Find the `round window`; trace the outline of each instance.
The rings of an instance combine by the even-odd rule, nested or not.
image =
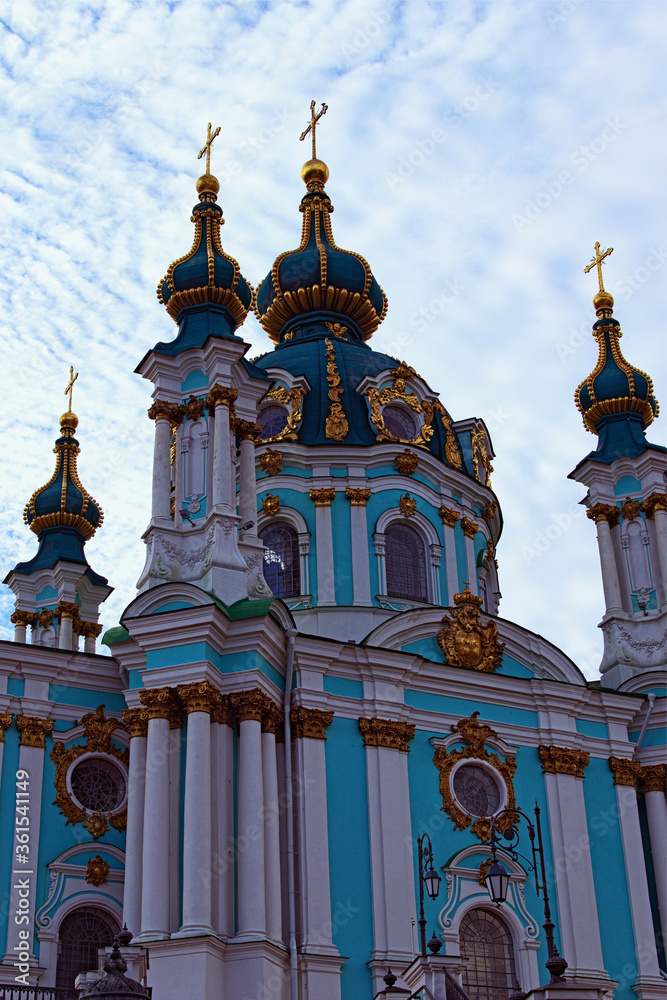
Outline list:
[[[491,772],[477,764],[463,764],[454,772],[452,785],[454,793],[459,802],[470,815],[477,817],[491,816],[498,808],[501,800],[500,788]]]
[[[126,780],[122,770],[112,759],[101,757],[85,758],[74,766],[70,779],[72,794],[84,808],[97,812],[113,812],[119,808],[125,799],[126,789]]]
[[[411,414],[401,406],[393,404],[385,407],[381,413],[387,428],[393,436],[408,441],[412,441],[415,437],[417,432],[416,428],[415,421]]]
[[[286,427],[288,416],[286,411],[283,407],[272,405],[266,407],[260,412],[259,417],[262,428],[262,438],[266,439],[276,436]]]

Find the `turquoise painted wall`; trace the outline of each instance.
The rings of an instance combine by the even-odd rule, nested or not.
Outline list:
[[[372,917],[369,904],[371,898],[370,859],[365,753],[357,721],[334,717],[332,725],[327,729],[326,760],[331,906],[334,944],[347,959],[342,968],[341,985],[343,1000],[369,1000],[372,995],[371,976],[368,965],[373,945]]]
[[[511,723],[536,729],[538,725],[538,716],[536,712],[529,711],[512,707],[477,701],[473,702],[467,699],[455,698],[406,689],[405,694],[405,703],[413,707],[431,711],[452,713],[465,717],[469,717],[473,711],[480,711],[481,717],[485,720]]]
[[[340,606],[351,606],[353,601],[352,556],[351,521],[351,504],[346,498],[344,492],[337,491],[335,499],[331,507],[332,529],[334,557],[334,576],[336,603]]]
[[[625,864],[618,818],[617,796],[607,759],[592,758],[585,770],[584,789],[592,863],[604,964],[612,978],[620,982],[614,996],[616,1000],[637,1000],[631,988],[637,974],[636,957],[625,871]]]
[[[12,851],[5,846],[13,843],[16,796],[16,774],[19,758],[18,731],[14,720],[12,726],[5,731],[5,739],[3,752],[2,771],[0,777],[0,845],[4,845],[0,852],[0,939],[3,943],[3,954],[9,916],[9,891],[12,866]]]

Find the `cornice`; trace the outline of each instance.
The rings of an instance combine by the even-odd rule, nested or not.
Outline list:
[[[261,689],[271,701],[281,704],[284,697],[283,691],[279,688],[257,668],[250,670],[223,674],[208,661],[206,662],[140,671],[145,688],[165,686],[176,687],[180,684],[197,682],[207,680],[224,695],[256,688]],[[125,693],[129,707],[136,707],[137,699],[144,687]]]

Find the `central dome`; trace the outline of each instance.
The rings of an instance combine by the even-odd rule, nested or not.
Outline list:
[[[272,341],[278,344],[300,326],[304,318],[318,314],[321,321],[345,323],[354,339],[368,340],[387,314],[387,299],[362,255],[337,247],[333,237],[330,216],[334,209],[324,187],[329,173],[326,164],[316,158],[303,165],[302,176],[309,190],[300,204],[303,220],[301,243],[296,250],[284,252],[277,257],[270,272],[259,286],[256,293],[255,308],[259,320]]]

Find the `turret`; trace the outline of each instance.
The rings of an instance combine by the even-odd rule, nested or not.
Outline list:
[[[96,637],[100,634],[99,607],[112,591],[106,579],[94,572],[88,564],[84,550],[85,542],[93,536],[103,520],[103,511],[78,479],[77,459],[80,449],[74,434],[78,425],[78,417],[71,411],[71,392],[75,377],[71,368],[69,389],[70,407],[60,418],[60,435],[55,442],[56,466],[50,480],[32,495],[24,511],[24,521],[39,538],[38,552],[30,561],[18,563],[4,581],[16,594],[16,608],[11,620],[15,626],[15,642],[26,642],[28,625],[32,630],[32,640],[35,644],[78,650],[80,636],[84,636],[86,652],[94,652]]]
[[[574,398],[587,430],[598,436],[598,445],[569,476],[587,486],[586,504],[588,517],[596,522],[606,609],[601,625],[604,637],[604,653],[600,668],[605,686],[642,690],[667,664],[666,626],[667,622],[667,448],[648,442],[645,431],[660,412],[650,376],[626,361],[620,349],[621,326],[613,315],[614,298],[603,286],[601,264],[614,248],[600,252],[599,242],[587,271],[597,266],[599,289],[593,301],[597,317],[592,329],[599,353],[596,367],[577,389]]]

